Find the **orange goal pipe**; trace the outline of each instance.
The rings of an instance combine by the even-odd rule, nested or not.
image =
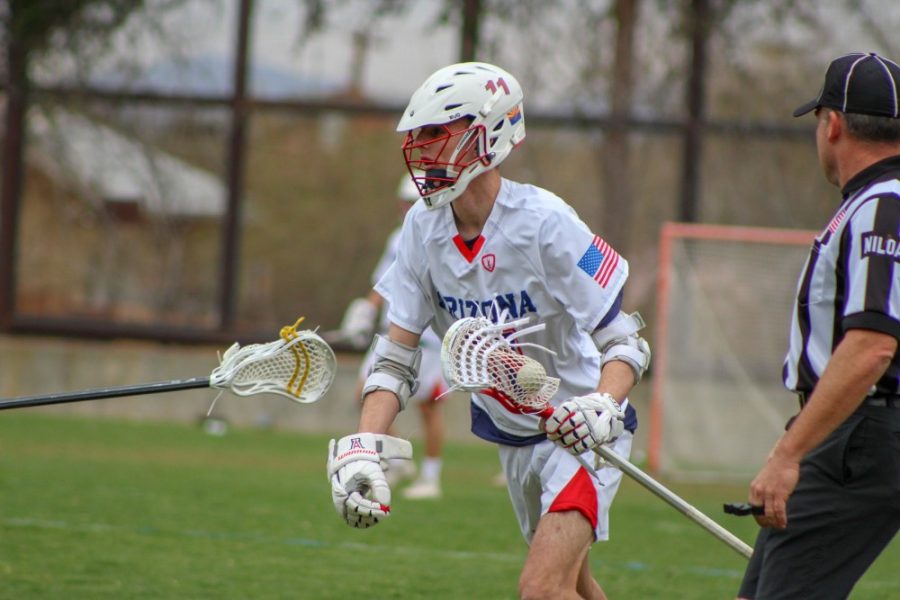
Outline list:
[[[653,344],[660,349],[655,353],[653,368],[656,373],[653,377],[650,411],[650,422],[648,442],[648,467],[651,473],[658,474],[660,470],[660,461],[662,426],[663,376],[666,371],[668,332],[668,307],[671,263],[672,229],[675,223],[663,223],[660,240],[657,281],[656,332]]]
[[[663,386],[666,370],[669,329],[669,301],[672,272],[672,246],[674,238],[687,238],[704,240],[795,245],[811,244],[818,232],[808,230],[786,229],[667,222],[662,225],[659,246],[656,315],[654,346],[653,369],[654,373],[651,394],[648,442],[648,468],[651,473],[658,474],[661,467],[664,399]]]
[[[734,242],[768,243],[773,244],[800,245],[810,244],[818,232],[809,230],[735,226],[671,222],[667,222],[662,225],[662,237],[671,239],[677,237],[706,240],[718,240]]]

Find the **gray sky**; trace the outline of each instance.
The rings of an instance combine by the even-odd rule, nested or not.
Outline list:
[[[608,92],[602,68],[611,64],[614,31],[608,21],[597,22],[586,18],[583,0],[562,0],[562,7],[540,12],[527,23],[517,24],[513,18],[487,16],[482,22],[482,43],[488,57],[519,77],[532,107],[603,106]],[[860,15],[866,14],[887,33],[900,28],[900,3],[896,0],[823,0],[816,5],[817,28],[802,21],[773,18],[763,2],[738,4],[730,29],[713,40],[713,76],[735,68],[760,72],[760,78],[777,69],[788,82],[795,80],[794,69],[802,79],[817,80],[830,58],[851,50],[888,51],[867,30]],[[189,0],[182,9],[165,13],[158,28],[151,23],[160,13],[151,0],[149,8],[115,36],[114,51],[97,52],[80,66],[90,66],[95,74],[124,73],[138,81],[155,68],[157,80],[170,76],[172,65],[194,64],[181,87],[198,85],[198,69],[212,71],[218,85],[229,85],[231,51],[234,44],[238,0]],[[330,12],[326,29],[300,45],[299,32],[303,14],[300,0],[256,0],[252,55],[257,74],[273,81],[309,80],[343,86],[349,82],[354,28],[364,27],[371,16],[365,12],[368,0],[341,3],[343,9]],[[434,0],[418,0],[403,17],[385,18],[375,28],[376,38],[365,65],[362,87],[370,97],[402,103],[431,72],[458,59],[459,42],[456,28],[432,26],[441,3]],[[657,111],[681,110],[679,87],[685,62],[685,42],[672,34],[678,15],[655,9],[653,3],[644,2],[636,44],[642,70],[637,79],[637,97]],[[50,82],[69,76],[79,67],[76,57],[64,47],[35,68],[39,81]],[[604,15],[611,0],[597,0],[589,5],[594,15]],[[585,85],[585,73],[593,73],[594,79]],[[161,28],[165,41],[154,31]],[[170,68],[160,74],[160,64]],[[800,81],[803,90],[811,83]]]
[[[164,33],[165,43],[160,43],[160,35],[149,24],[150,18],[133,18],[126,27],[115,35],[112,52],[98,52],[80,64],[67,48],[61,48],[36,66],[35,73],[40,81],[48,83],[69,77],[78,70],[89,66],[94,75],[109,79],[112,72],[141,81],[141,75],[161,65],[182,65],[201,60],[203,68],[220,70],[212,79],[230,81],[229,63],[236,34],[237,0],[192,0],[178,10],[164,13],[159,27]],[[361,20],[357,10],[336,11],[329,18],[331,26],[300,45],[299,32],[303,15],[299,0],[257,0],[252,35],[252,59],[255,64],[284,75],[345,85],[349,81],[354,20]],[[426,32],[423,23],[433,23],[438,2],[420,2],[402,18],[384,18],[377,30],[390,33],[378,35],[366,64],[363,80],[364,90],[373,97],[403,101],[434,70],[455,61],[458,55],[458,33],[449,26]],[[147,12],[154,18],[153,2]]]

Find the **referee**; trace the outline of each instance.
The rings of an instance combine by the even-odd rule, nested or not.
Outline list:
[[[826,179],[842,190],[842,200],[831,220],[815,240],[799,283],[783,376],[785,385],[799,395],[801,409],[749,487],[749,503],[765,507],[765,514],[755,517],[762,527],[738,594],[741,599],[843,599],[900,528],[900,359],[897,352],[900,322],[900,65],[874,54],[852,53],[831,61],[820,96],[796,109],[794,116],[815,112],[818,157]]]

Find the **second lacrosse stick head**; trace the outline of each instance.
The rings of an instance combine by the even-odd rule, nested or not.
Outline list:
[[[336,359],[333,351],[327,343],[313,331],[296,329],[304,319],[300,318],[294,325],[282,328],[279,339],[269,343],[248,345],[243,347],[236,343],[225,352],[218,367],[211,373],[210,386],[227,389],[238,395],[247,396],[263,393],[277,394],[299,403],[312,403],[324,396],[333,382],[336,370]]]
[[[497,325],[482,317],[468,317],[456,321],[448,330],[443,339],[441,355],[442,368],[445,378],[452,388],[473,392],[496,392],[502,395],[502,402],[508,409],[527,414],[540,413],[549,406],[549,401],[558,390],[559,380],[548,376],[539,362],[517,351],[502,332],[503,325]]]

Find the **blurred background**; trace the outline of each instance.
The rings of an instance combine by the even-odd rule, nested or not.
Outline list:
[[[304,314],[310,327],[336,328],[349,301],[369,291],[369,278],[389,232],[398,224],[393,193],[404,169],[395,124],[410,95],[431,72],[454,61],[479,60],[496,63],[516,75],[525,89],[527,141],[502,165],[505,176],[549,188],[573,205],[585,221],[628,258],[632,269],[625,305],[644,313],[652,345],[658,332],[661,229],[667,221],[803,231],[823,228],[840,197],[819,174],[811,118],[794,120],[790,111],[817,93],[829,60],[849,51],[876,51],[897,60],[900,4],[889,0],[398,0],[6,0],[0,4],[0,166],[0,390],[3,396],[200,375],[212,367],[215,347],[272,339],[280,326]],[[775,306],[755,299],[759,282],[768,275],[792,292],[805,248],[783,274],[773,269],[786,261],[778,250],[754,271],[707,270],[707,282],[736,296],[703,305],[737,310],[739,317],[720,318],[736,360],[777,388],[791,293]],[[708,324],[667,343],[685,351],[707,343]],[[769,323],[776,341],[760,345],[747,337]],[[342,369],[352,380],[357,358],[342,354]]]

